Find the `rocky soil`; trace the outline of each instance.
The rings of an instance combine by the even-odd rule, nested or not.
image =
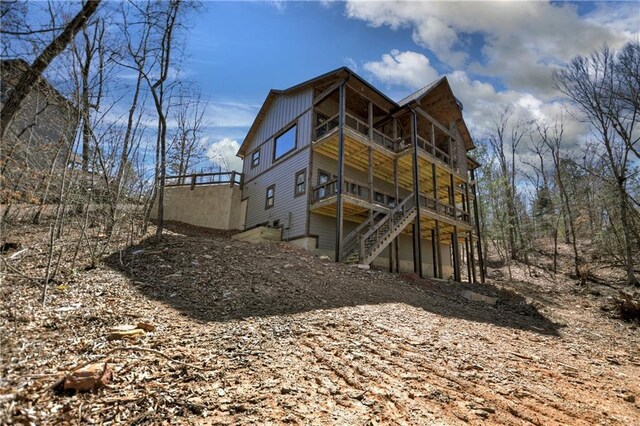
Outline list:
[[[476,285],[435,282],[378,271],[367,271],[323,260],[284,243],[255,246],[230,240],[229,234],[175,225],[161,243],[145,241],[116,252],[96,269],[72,271],[57,278],[47,307],[39,305],[39,282],[45,263],[44,245],[46,230],[17,230],[5,237],[30,250],[10,261],[11,251],[3,254],[0,325],[0,424],[102,423],[107,424],[357,424],[361,425],[492,424],[585,424],[640,425],[640,334],[637,326],[612,317],[609,298],[619,290],[613,286],[592,283],[582,287],[564,275],[554,278],[544,270],[512,267],[513,281],[505,268],[490,269],[489,285]],[[107,385],[94,392],[76,393],[62,390],[59,379],[77,366],[90,362],[106,363],[114,375]],[[129,340],[109,340],[111,327],[142,322],[156,327]],[[461,293],[469,289],[499,299],[495,305],[468,301]]]

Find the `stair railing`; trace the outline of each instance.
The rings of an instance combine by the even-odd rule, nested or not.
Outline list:
[[[406,216],[412,212],[415,207],[415,198],[413,193],[412,193],[407,197],[394,209],[365,233],[359,237],[359,260],[361,261],[367,257],[369,253],[369,248],[374,247],[383,236],[393,231],[396,224],[402,221]]]
[[[343,247],[341,261],[343,261],[349,257],[358,246],[359,236],[366,231],[369,227],[373,225],[378,218],[382,213],[376,211],[370,218],[363,222],[345,237]]]

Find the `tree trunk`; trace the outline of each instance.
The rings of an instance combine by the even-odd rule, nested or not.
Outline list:
[[[82,9],[67,25],[61,34],[53,40],[23,74],[4,105],[0,114],[0,137],[4,138],[6,132],[12,120],[20,108],[22,103],[52,60],[62,52],[85,23],[95,12],[100,4],[101,0],[89,0],[84,5]]]

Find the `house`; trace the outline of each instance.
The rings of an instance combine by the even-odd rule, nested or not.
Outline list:
[[[474,169],[479,165],[466,155],[475,145],[463,119],[461,103],[456,99],[445,77],[421,89],[396,103],[348,68],[343,67],[284,90],[270,90],[237,154],[243,161],[243,199],[246,203],[245,230],[265,225],[282,229],[282,238],[316,253],[329,255],[337,261],[373,265],[400,272],[415,271],[422,276],[477,281],[476,266],[482,259],[477,212]]]

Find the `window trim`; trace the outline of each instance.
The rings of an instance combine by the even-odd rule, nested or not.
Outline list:
[[[298,145],[298,123],[297,121],[278,133],[273,137],[273,157],[272,159],[273,163],[280,160],[284,158],[297,149]],[[277,140],[282,136],[288,132],[295,127],[294,145],[292,148],[278,156],[277,155]]]
[[[333,177],[332,173],[326,172],[325,170],[318,168],[317,171],[317,184],[318,186],[322,184],[320,181],[321,179],[321,175],[324,175],[328,177],[327,182],[331,181],[333,178]]]
[[[266,188],[265,201],[265,210],[272,208],[275,206],[275,189],[276,185],[272,184]],[[272,189],[273,193],[272,197],[269,197],[269,191]],[[271,205],[269,205],[269,200],[272,200]]]
[[[253,169],[259,166],[261,157],[260,147],[251,153],[250,158],[250,163],[251,169]],[[254,155],[257,154],[257,161],[254,165]]]
[[[307,169],[305,168],[295,173],[294,180],[294,198],[297,197],[305,195],[307,192],[307,178],[306,173]],[[299,176],[302,175],[304,179],[302,183],[304,187],[303,191],[299,191],[298,188],[298,176]]]

